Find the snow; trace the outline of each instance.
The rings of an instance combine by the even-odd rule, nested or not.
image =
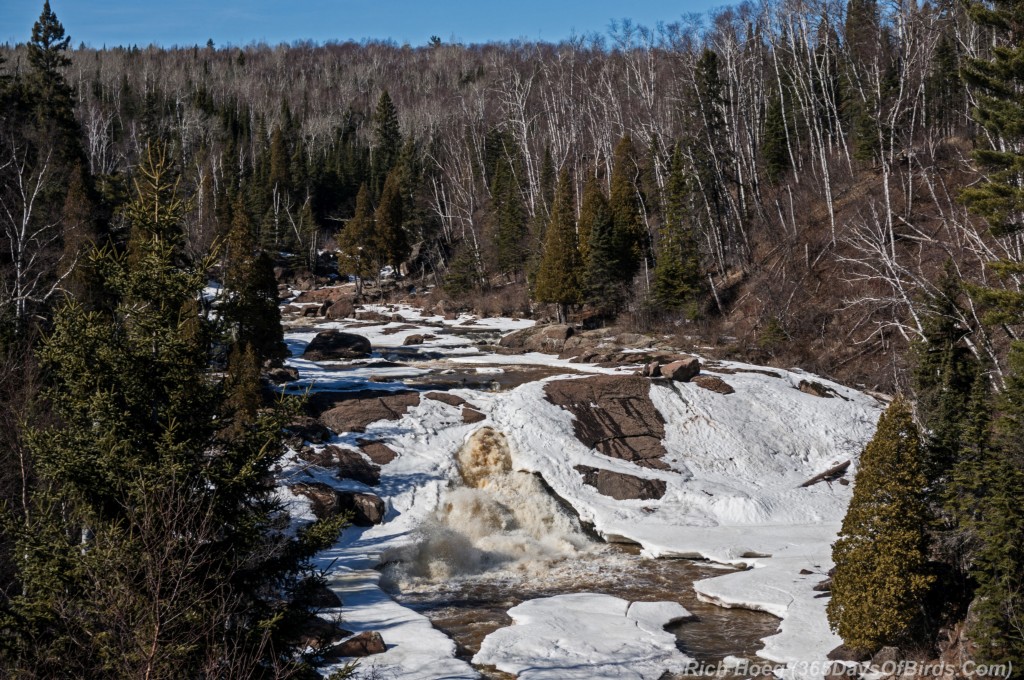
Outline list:
[[[610,679],[656,680],[666,672],[683,672],[694,661],[676,649],[676,636],[665,631],[664,625],[690,617],[689,613],[679,604],[670,602],[634,603],[608,595],[581,593],[529,600],[507,611],[514,621],[514,626],[501,629],[487,636],[472,662],[496,666],[499,670],[517,675],[521,680]]]
[[[344,626],[352,631],[378,630],[389,651],[360,661],[364,671],[380,668],[404,678],[478,677],[470,665],[455,658],[454,644],[420,615],[394,602],[380,588],[378,566],[417,540],[416,530],[437,508],[440,497],[458,475],[453,455],[471,433],[486,424],[507,436],[514,469],[536,473],[606,540],[638,543],[646,556],[699,558],[750,568],[694,583],[700,597],[720,605],[763,610],[782,619],[778,633],[766,639],[759,656],[774,662],[802,665],[820,660],[841,641],[828,630],[824,598],[812,589],[832,568],[830,553],[853,487],[825,482],[801,488],[806,480],[846,460],[853,461],[847,476],[852,479],[860,451],[872,434],[883,404],[875,398],[803,372],[771,369],[771,376],[752,366],[727,361],[702,371],[720,375],[736,392],[723,396],[690,383],[652,383],[650,397],[665,419],[666,470],[652,470],[599,454],[575,439],[572,414],[545,401],[545,381],[581,377],[578,373],[632,373],[632,369],[573,364],[548,354],[494,355],[475,347],[476,336],[448,333],[471,318],[447,321],[406,306],[371,308],[384,314],[401,314],[405,322],[330,322],[286,335],[291,352],[298,355],[319,329],[338,328],[369,337],[376,353],[370,361],[316,363],[294,357],[287,362],[301,372],[297,387],[320,389],[404,388],[401,380],[458,365],[485,371],[524,365],[564,368],[567,375],[529,383],[508,392],[453,390],[487,416],[483,423],[464,425],[459,409],[425,398],[399,420],[371,425],[367,434],[385,438],[399,458],[382,468],[381,486],[371,489],[389,503],[387,523],[368,529],[347,529],[338,544],[318,558],[344,603]],[[475,660],[532,678],[605,677],[657,677],[672,664],[686,661],[661,627],[674,615],[669,603],[627,603],[597,594],[529,601],[509,611],[516,623],[489,636]],[[665,481],[667,489],[662,499],[616,501],[583,484],[575,465],[585,465]],[[400,367],[372,366],[398,348],[410,334],[434,333]],[[294,460],[284,475],[364,488]],[[532,320],[474,319],[473,329],[499,334],[532,325]],[[799,381],[810,378],[835,391],[835,398],[822,398],[799,391]],[[357,435],[341,432],[331,443],[353,447]],[[289,498],[299,516],[308,518],[308,503]],[[641,660],[612,666],[612,652],[618,660],[628,653]],[[405,324],[416,328],[386,333]]]

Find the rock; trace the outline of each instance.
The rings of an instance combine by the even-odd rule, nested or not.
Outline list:
[[[346,640],[332,647],[323,654],[325,660],[332,661],[346,657],[362,657],[385,652],[387,648],[380,634],[374,631],[366,631]]]
[[[391,314],[390,321],[393,322],[403,323],[405,322],[405,318],[400,314]]]
[[[829,652],[826,657],[830,660],[839,661],[847,661],[856,663],[860,663],[866,661],[870,658],[870,654],[865,652],[861,652],[848,647],[845,645],[840,645]]]
[[[300,586],[302,594],[302,600],[312,607],[320,609],[337,608],[342,606],[341,598],[335,592],[319,579],[311,577],[303,580]],[[347,636],[352,633],[346,633]]]
[[[293,494],[304,496],[310,499],[314,515],[319,519],[334,517],[344,510],[339,508],[339,498],[337,492],[330,486],[321,482],[303,482],[288,486]]]
[[[424,336],[420,334],[414,334],[406,337],[403,342],[403,346],[421,345],[424,341]]]
[[[380,441],[370,440],[359,440],[360,449],[376,464],[382,466],[391,462],[399,456],[395,451]]]
[[[299,376],[298,370],[293,367],[277,367],[269,369],[265,373],[266,377],[272,382],[276,384],[281,384],[298,380]]]
[[[311,647],[315,649],[320,649],[351,635],[351,632],[343,630],[334,622],[319,616],[311,616],[301,624],[299,637],[300,649]]]
[[[559,354],[564,349],[565,343],[574,333],[574,329],[570,326],[562,324],[554,324],[550,325],[540,325],[520,330],[505,336],[499,341],[499,345],[506,348],[528,352],[543,352]]]
[[[797,387],[800,391],[810,395],[822,398],[833,398],[838,395],[833,389],[814,381],[801,380]]]
[[[339,479],[353,479],[369,486],[375,486],[381,482],[381,468],[369,461],[358,452],[350,449],[342,449],[338,447],[328,447],[334,459],[338,470],[337,475]]]
[[[420,398],[417,392],[389,394],[384,396],[348,400],[343,401],[321,415],[321,421],[335,432],[363,432],[369,424],[382,420],[399,420],[410,408],[419,404]]]
[[[639,376],[618,376],[608,375],[581,379],[552,381],[545,386],[545,394],[548,401],[569,411],[575,416],[574,433],[582,443],[609,457],[627,460],[644,468],[667,469],[667,465],[659,459],[667,452],[662,444],[665,433],[663,417],[649,398],[650,382]]]
[[[871,657],[870,665],[879,668],[885,667],[888,664],[893,667],[905,658],[898,647],[890,646],[885,646],[880,649],[874,654]]]
[[[333,320],[345,319],[353,315],[354,309],[351,299],[340,299],[331,304],[326,313],[326,318]]]
[[[386,506],[383,500],[374,494],[355,492],[337,492],[337,507],[340,512],[352,512],[352,517],[351,521],[354,526],[365,527],[383,523],[386,512]]]
[[[335,303],[343,299],[350,299],[352,292],[351,287],[338,286],[321,288],[301,292],[294,300],[295,303],[323,303],[328,302]]]
[[[577,465],[574,469],[582,474],[584,483],[595,488],[601,494],[619,500],[649,500],[660,499],[666,491],[666,483],[662,480],[655,480],[642,478],[618,472],[581,465]]]
[[[315,318],[319,313],[319,307],[314,305],[307,305],[301,309],[300,316],[303,318]]]
[[[362,309],[354,311],[355,319],[358,320],[365,321],[388,322],[390,318],[374,310],[367,310]]]
[[[302,357],[315,361],[364,358],[371,355],[371,345],[368,339],[360,335],[334,330],[320,331],[307,346]]]
[[[470,424],[479,422],[486,420],[487,416],[481,412],[468,406],[462,406],[462,416],[464,424]]]
[[[431,392],[424,395],[426,398],[444,403],[456,407],[467,404],[466,400],[456,395],[442,392]]]
[[[832,583],[832,579],[827,579],[813,586],[812,589],[816,592],[831,592]]]
[[[661,376],[661,364],[657,361],[646,363],[641,374],[646,377],[657,377]]]
[[[314,418],[306,416],[301,416],[286,426],[285,429],[301,440],[317,444],[322,442],[331,437],[331,432],[320,422]]]
[[[661,366],[661,376],[677,382],[687,382],[699,374],[700,368],[700,361],[695,357],[690,357],[679,360]]]
[[[726,395],[735,393],[735,389],[722,379],[716,376],[706,375],[696,375],[689,381],[702,388],[719,394]]]

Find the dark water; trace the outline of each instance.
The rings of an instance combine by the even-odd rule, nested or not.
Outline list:
[[[696,616],[696,620],[671,625],[668,629],[676,634],[680,650],[699,661],[711,664],[730,656],[755,660],[755,653],[763,646],[761,640],[777,631],[779,620],[762,612],[723,608],[699,601],[692,587],[693,581],[724,574],[728,571],[710,564],[679,559],[647,559],[640,556],[637,547],[612,544],[603,546],[558,563],[450,579],[438,584],[425,579],[403,578],[400,573],[385,573],[392,593],[399,602],[422,613],[457,643],[460,657],[469,660],[478,651],[482,641],[489,633],[512,624],[507,610],[526,600],[576,592],[592,592],[612,595],[631,601],[676,601]],[[486,678],[507,678],[511,676],[488,668],[479,668]]]

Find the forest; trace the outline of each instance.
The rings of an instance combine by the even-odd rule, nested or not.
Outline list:
[[[717,357],[812,371],[863,390],[898,395],[869,447],[839,542],[829,620],[852,649],[934,644],[943,629],[968,621],[979,658],[1024,665],[1024,293],[1024,74],[1024,4],[1018,1],[885,3],[874,0],[765,0],[647,28],[622,19],[606,32],[561,42],[401,45],[388,42],[104,47],[77,45],[46,2],[22,44],[0,45],[0,319],[0,663],[17,677],[313,677],[297,632],[319,578],[308,559],[335,540],[342,523],[323,521],[294,536],[282,530],[268,475],[284,451],[281,429],[299,406],[262,397],[259,374],[285,359],[276,298],[280,282],[300,289],[352,276],[365,300],[414,295],[432,307],[658,333]],[[202,292],[212,279],[231,293],[219,315],[209,315]]]

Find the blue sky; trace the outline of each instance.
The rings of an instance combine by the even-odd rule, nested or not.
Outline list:
[[[626,18],[648,26],[676,20],[681,16],[728,4],[728,0],[629,0],[388,0],[159,0],[51,0],[51,5],[76,47],[81,41],[94,47],[139,44],[184,45],[205,44],[211,37],[217,45],[242,45],[261,40],[272,44],[302,40],[324,41],[333,40],[391,39],[399,43],[425,44],[431,35],[463,42],[481,42],[522,38],[555,42],[576,34],[604,33],[611,20]],[[24,42],[29,38],[32,25],[39,15],[44,0],[0,0],[0,42]]]

